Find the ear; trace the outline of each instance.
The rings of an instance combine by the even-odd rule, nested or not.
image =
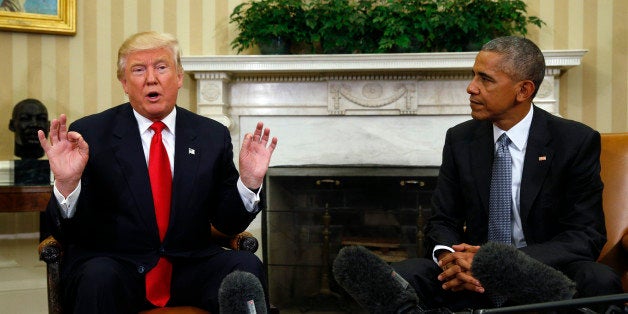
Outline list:
[[[179,89],[183,86],[184,72],[185,71],[177,71],[177,84]]]
[[[127,83],[126,78],[123,77],[119,79],[120,82],[122,86],[125,93],[126,94],[128,95],[127,88]]]
[[[517,94],[516,96],[518,101],[522,102],[528,100],[532,100],[531,98],[536,88],[534,83],[532,81],[528,80],[523,80],[525,81],[520,81],[517,85]]]
[[[15,129],[13,123],[13,119],[10,119],[9,124],[9,130],[13,132],[15,132]]]

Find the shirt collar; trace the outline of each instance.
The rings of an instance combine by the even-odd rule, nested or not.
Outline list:
[[[147,118],[138,113],[134,108],[133,110],[134,115],[138,123],[139,129],[141,134],[148,131],[153,122]],[[166,126],[166,130],[167,130],[174,135],[175,134],[176,118],[176,105],[171,112],[165,118],[161,120]]]
[[[510,129],[507,131],[502,130],[493,124],[493,128],[494,144],[499,137],[504,133],[509,137],[513,145],[520,151],[524,149],[527,144],[528,137],[533,115],[533,107],[535,106],[530,106],[530,110],[525,117]]]

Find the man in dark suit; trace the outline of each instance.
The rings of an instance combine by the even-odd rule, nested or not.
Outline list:
[[[395,270],[411,284],[423,304],[422,308],[447,308],[454,311],[494,307],[509,303],[494,297],[471,272],[474,255],[482,245],[497,238],[491,235],[504,231],[501,241],[512,244],[529,256],[562,272],[576,283],[577,297],[622,293],[619,278],[610,267],[595,262],[605,242],[605,230],[602,203],[603,184],[600,178],[600,133],[582,124],[552,115],[531,103],[545,75],[545,62],[541,50],[528,39],[517,37],[500,37],[485,44],[477,55],[472,71],[473,77],[467,88],[473,119],[450,128],[446,135],[438,181],[432,199],[433,214],[426,225],[426,247],[430,257],[410,259],[391,265]],[[506,169],[510,176],[502,186],[508,197],[490,191],[499,184],[492,184],[493,164],[502,134],[508,136],[500,149],[509,151]],[[500,198],[506,213],[503,228],[492,227],[493,209]],[[354,278],[359,285],[361,278]]]
[[[261,261],[252,253],[226,250],[210,243],[210,224],[227,235],[244,231],[260,210],[259,198],[261,186],[278,139],[269,137],[270,131],[259,122],[254,133],[245,135],[239,157],[239,174],[234,165],[231,138],[227,128],[216,122],[176,106],[178,90],[184,83],[178,41],[170,35],[153,32],[132,35],[121,46],[118,53],[118,77],[130,102],[78,120],[67,129],[65,114],[53,120],[50,129],[50,142],[39,130],[39,140],[47,155],[55,178],[54,193],[46,212],[53,234],[65,244],[66,250],[62,272],[63,302],[66,310],[77,313],[136,313],[140,310],[167,305],[194,305],[218,313],[218,289],[223,278],[236,269],[252,273],[265,283],[265,276]],[[153,144],[162,148],[163,163],[154,170]],[[166,212],[164,216],[156,211],[165,194]],[[155,184],[153,171],[165,170],[159,184]],[[154,129],[155,125],[165,126],[164,130]],[[160,133],[161,141],[155,140]]]
[[[559,270],[577,283],[577,297],[622,293],[618,275],[609,267],[595,262],[606,240],[602,202],[603,185],[599,175],[600,136],[598,132],[580,123],[555,116],[531,104],[545,75],[545,63],[541,50],[528,39],[517,37],[501,37],[486,43],[477,55],[473,68],[473,78],[467,88],[473,119],[451,128],[446,135],[438,181],[432,200],[433,214],[426,227],[427,246],[432,258],[407,260],[392,266],[413,285],[421,300],[429,307],[446,306],[451,309],[494,307],[494,300],[488,297],[482,285],[470,272],[473,257],[481,245],[489,240],[489,205],[492,166],[498,138],[505,133],[510,139],[508,149],[512,158],[509,242],[531,257]]]

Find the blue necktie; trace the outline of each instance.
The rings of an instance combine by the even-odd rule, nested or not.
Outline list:
[[[510,140],[504,132],[497,140],[497,150],[494,157],[493,168],[490,187],[488,239],[490,241],[512,244],[512,240],[511,210],[512,206],[512,159],[508,147]],[[498,308],[508,299],[500,295],[488,292],[490,298]]]
[[[508,147],[510,140],[504,132],[497,141],[497,150],[494,157],[493,168],[490,187],[488,239],[490,241],[512,244],[511,229],[512,187],[512,159]]]

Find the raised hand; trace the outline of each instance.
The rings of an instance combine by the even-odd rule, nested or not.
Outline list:
[[[87,163],[89,156],[89,147],[87,143],[79,133],[72,131],[68,132],[67,127],[67,115],[61,114],[59,118],[52,120],[49,133],[50,140],[48,142],[43,131],[39,129],[38,134],[39,141],[47,156],[55,179],[55,185],[61,194],[67,197],[78,185],[80,181],[82,173]]]
[[[244,137],[239,156],[239,161],[240,177],[244,185],[250,189],[258,189],[261,185],[268,168],[272,154],[276,147],[278,138],[274,137],[270,141],[270,129],[264,129],[262,122],[258,122],[254,134],[248,133]]]

